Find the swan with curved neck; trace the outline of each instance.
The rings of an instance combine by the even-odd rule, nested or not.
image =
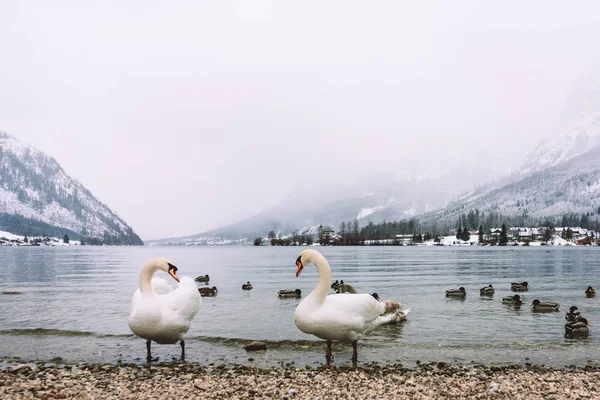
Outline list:
[[[167,259],[161,258],[155,258],[146,263],[140,272],[139,281],[139,289],[133,294],[131,312],[129,318],[129,326],[133,333],[142,338],[146,339],[147,353],[147,362],[151,361],[151,341],[161,344],[171,344],[180,341],[181,349],[181,359],[185,360],[185,348],[184,337],[189,329],[193,318],[199,310],[201,305],[201,298],[193,279],[185,276],[180,279],[177,274],[177,267]],[[152,278],[157,271],[164,271],[179,283],[177,289],[173,290],[169,284],[163,278]]]
[[[355,367],[357,363],[357,341],[380,326],[402,318],[399,313],[386,314],[386,306],[369,294],[337,294],[327,295],[331,285],[331,268],[324,256],[317,251],[308,249],[301,252],[296,261],[297,269],[296,276],[300,275],[305,266],[312,263],[317,269],[319,276],[318,284],[312,292],[302,300],[295,310],[294,321],[297,327],[304,333],[311,334],[327,341],[326,364],[330,364],[332,360],[331,350],[332,340],[352,344],[353,350],[352,362]]]

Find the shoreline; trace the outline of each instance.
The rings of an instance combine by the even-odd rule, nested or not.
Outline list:
[[[361,399],[428,398],[557,399],[599,398],[600,364],[590,364],[583,367],[572,366],[563,368],[529,365],[485,366],[480,364],[454,364],[443,362],[430,362],[407,368],[401,364],[381,365],[374,363],[362,365],[355,369],[347,365],[315,368],[260,368],[236,364],[204,365],[197,363],[115,364],[76,363],[66,364],[43,361],[26,362],[15,359],[0,360],[0,398],[7,399],[34,398],[118,398],[122,399],[157,398],[247,399],[252,398],[287,399],[294,398],[305,399],[350,398]]]

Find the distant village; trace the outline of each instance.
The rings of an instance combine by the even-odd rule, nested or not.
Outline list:
[[[454,235],[444,236],[434,235],[429,233],[421,234],[396,234],[393,238],[379,239],[364,239],[355,240],[349,243],[345,239],[345,235],[328,227],[319,226],[318,236],[313,239],[311,234],[277,236],[272,230],[266,238],[256,238],[253,245],[271,245],[275,246],[302,245],[322,245],[341,246],[345,245],[394,246],[415,246],[420,245],[441,246],[585,246],[600,245],[600,232],[580,227],[557,227],[553,228],[543,227],[508,227],[504,226],[496,228],[476,231],[457,229]]]
[[[429,241],[415,242],[414,235],[396,235],[394,240],[400,244],[407,245],[416,245],[420,244],[429,245],[440,245],[449,246],[453,245],[506,246],[541,246],[545,245],[564,246],[569,246],[600,245],[598,232],[578,227],[562,227],[550,228],[542,227],[538,228],[524,227],[513,227],[505,229],[506,234],[503,238],[503,228],[494,228],[482,234],[480,231],[467,231],[467,233],[462,232],[462,238],[458,238],[457,235],[437,237]]]
[[[64,235],[63,238],[59,238],[46,236],[31,236],[33,237],[15,235],[8,232],[0,231],[0,246],[75,246],[84,245],[86,244],[76,240],[70,240],[68,235]]]

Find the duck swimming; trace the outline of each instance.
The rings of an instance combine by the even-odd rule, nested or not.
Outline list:
[[[512,282],[511,285],[511,290],[514,291],[528,291],[529,286],[527,281],[517,283],[519,282]]]
[[[460,287],[459,289],[452,289],[446,290],[445,295],[451,297],[462,297],[466,296],[466,291],[464,287]]]
[[[541,312],[545,312],[558,311],[559,309],[559,305],[558,303],[548,302],[541,302],[537,299],[535,299],[532,303],[531,307],[533,311]]]
[[[180,279],[177,275],[177,267],[167,259],[161,258],[155,258],[146,263],[139,274],[139,288],[135,292],[132,299],[131,310],[128,323],[132,332],[139,337],[146,339],[147,355],[147,362],[152,361],[151,352],[151,342],[153,341],[159,344],[171,344],[180,341],[181,351],[181,360],[185,360],[185,348],[184,337],[190,327],[192,320],[200,309],[202,300],[193,279],[185,276]],[[180,284],[175,290],[162,278],[153,278],[154,273],[159,270],[166,272]]]
[[[523,304],[523,300],[520,295],[516,294],[513,296],[502,297],[502,302],[506,304],[510,304],[519,305]]]
[[[301,296],[301,290],[299,289],[289,289],[287,290],[279,290],[278,293],[278,297],[281,298],[300,298]]]
[[[565,324],[565,336],[570,337],[584,337],[588,336],[589,332],[589,328],[588,327],[592,325],[588,322],[586,318],[581,317],[578,321],[569,322]]]
[[[198,282],[209,282],[210,279],[208,273],[207,275],[201,276],[196,277],[195,280]]]
[[[491,284],[487,286],[480,289],[480,295],[483,296],[491,296],[496,292]]]
[[[596,295],[596,288],[589,285],[585,292],[586,296],[588,297],[592,297]]]
[[[356,294],[359,292],[358,291],[355,286],[351,284],[347,284],[342,281],[335,289],[336,293],[347,293]]]
[[[253,286],[252,285],[248,280],[247,283],[242,284],[242,290],[249,290],[253,289]]]
[[[217,295],[218,291],[216,286],[212,286],[214,287],[202,287],[197,289],[201,296],[204,297],[214,297]]]
[[[571,306],[565,315],[565,320],[568,322],[572,322],[577,320],[581,318],[581,314],[577,307],[575,306]]]

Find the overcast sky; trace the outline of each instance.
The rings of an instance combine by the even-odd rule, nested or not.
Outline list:
[[[296,188],[384,171],[426,174],[465,163],[488,162],[493,166],[518,163],[541,139],[554,135],[569,88],[578,77],[600,61],[600,3],[593,1],[564,2],[554,1],[440,2],[260,1],[34,1],[0,1],[0,128],[56,158],[66,171],[133,226],[144,240],[204,232],[261,210]]]

